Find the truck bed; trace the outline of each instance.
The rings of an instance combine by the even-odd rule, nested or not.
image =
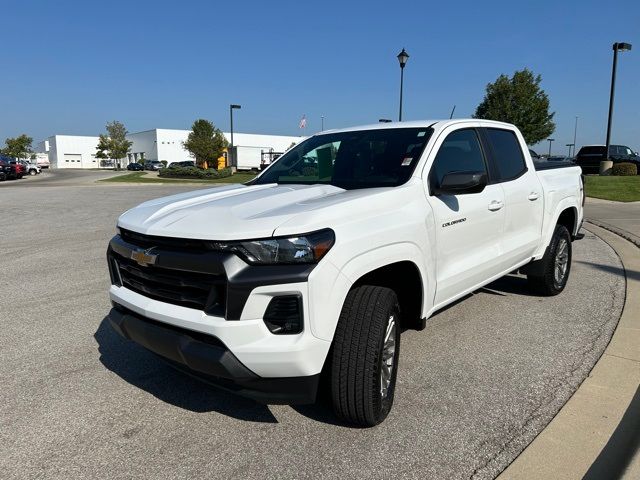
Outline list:
[[[548,161],[545,160],[541,161],[534,161],[534,166],[537,171],[556,169],[572,167],[578,166],[574,162],[570,160],[558,161]]]

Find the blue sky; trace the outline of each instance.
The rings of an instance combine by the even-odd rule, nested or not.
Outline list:
[[[620,54],[612,141],[640,149],[640,0],[597,1],[541,1],[363,2],[297,2],[130,1],[90,2],[92,1],[2,1],[3,31],[0,85],[0,140],[26,132],[37,141],[53,134],[94,135],[103,131],[106,122],[118,118],[133,132],[153,128],[189,128],[195,118],[208,118],[225,131],[229,128],[228,103],[240,103],[243,109],[234,116],[235,129],[242,132],[299,135],[298,121],[306,113],[309,133],[320,130],[320,116],[325,115],[325,129],[375,122],[380,118],[398,118],[399,69],[396,56],[403,46],[411,56],[405,70],[404,119],[447,118],[455,103],[455,117],[470,116],[483,97],[484,87],[499,75],[527,67],[542,75],[557,125],[553,152],[564,153],[572,140],[575,115],[579,116],[578,145],[604,142],[610,80],[613,41],[634,43],[634,50]]]

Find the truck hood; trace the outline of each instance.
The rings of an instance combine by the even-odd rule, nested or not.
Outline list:
[[[286,185],[269,184],[252,186],[236,185],[189,192],[145,202],[121,215],[117,226],[144,234],[160,236],[217,240],[251,239],[272,236],[278,226],[308,210],[317,210],[324,199],[328,199],[342,195],[350,196],[353,192],[329,185]],[[330,200],[329,205],[336,202]]]

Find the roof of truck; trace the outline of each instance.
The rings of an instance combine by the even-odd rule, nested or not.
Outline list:
[[[490,120],[467,118],[461,119],[438,119],[411,121],[393,122],[382,122],[371,124],[338,129],[326,130],[317,133],[317,135],[321,134],[343,132],[363,130],[380,129],[407,128],[428,128],[430,127],[443,128],[449,125],[474,122],[472,123],[481,123],[505,127],[513,127],[512,124]]]

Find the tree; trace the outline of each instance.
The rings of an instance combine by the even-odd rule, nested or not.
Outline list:
[[[545,139],[555,131],[555,125],[553,118],[556,112],[549,112],[549,99],[546,93],[540,88],[541,76],[525,68],[524,70],[516,71],[511,78],[503,74],[498,77],[496,81],[487,85],[484,99],[478,106],[474,115],[475,118],[502,121],[514,124],[519,128],[528,144],[532,145]]]
[[[0,149],[0,153],[18,159],[24,159],[31,158],[32,150],[32,145],[33,139],[25,134],[19,136],[14,138],[8,138],[5,140],[6,148]]]
[[[119,160],[126,157],[133,143],[125,138],[128,132],[122,123],[118,121],[113,121],[106,124],[107,134],[100,134],[97,149],[96,158],[103,159]],[[119,168],[119,162],[116,167]]]
[[[187,141],[183,142],[184,147],[195,159],[197,165],[207,169],[210,162],[217,167],[217,159],[223,155],[224,149],[228,147],[228,142],[220,130],[215,127],[210,121],[203,119],[198,119],[193,123],[191,132],[189,133]]]

